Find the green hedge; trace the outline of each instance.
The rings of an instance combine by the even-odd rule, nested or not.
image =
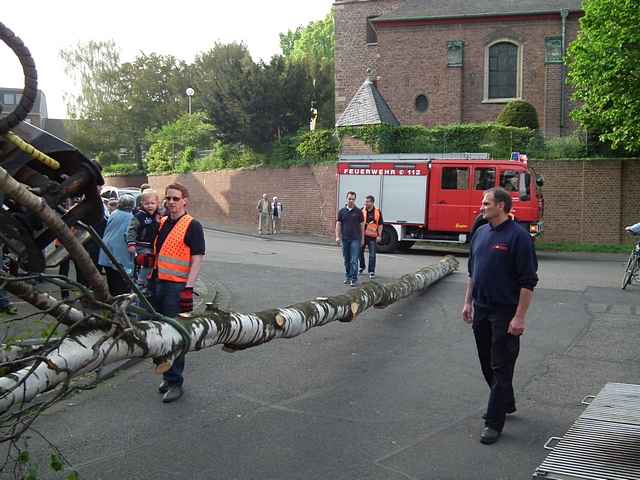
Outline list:
[[[308,165],[332,162],[336,162],[340,147],[340,142],[334,131],[330,129],[318,129],[313,131],[301,131],[295,134],[284,137],[280,140],[275,142],[270,153],[267,157],[267,165],[275,167],[286,167],[298,165]]]
[[[536,133],[529,129],[487,123],[485,124],[454,124],[429,128],[422,126],[401,126],[397,127],[385,125],[340,128],[340,136],[349,135],[362,140],[379,153],[440,153],[463,152],[488,152],[493,158],[509,158],[512,151],[528,152],[530,145],[536,140]]]

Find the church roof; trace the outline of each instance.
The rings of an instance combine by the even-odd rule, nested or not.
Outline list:
[[[367,78],[358,90],[336,123],[336,127],[356,126],[382,124],[399,125],[399,122],[389,106],[371,80]]]
[[[470,17],[520,15],[559,13],[561,9],[566,9],[570,12],[577,11],[582,11],[581,0],[406,0],[396,10],[375,18],[373,22],[390,21],[417,20],[428,19]]]

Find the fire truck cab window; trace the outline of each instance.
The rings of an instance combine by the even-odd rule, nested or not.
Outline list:
[[[442,169],[441,188],[444,190],[466,190],[468,187],[468,168],[454,167],[445,167]]]
[[[500,177],[500,186],[509,192],[519,192],[519,178],[520,180],[519,172],[506,170],[506,171],[501,172]]]
[[[474,190],[484,191],[489,189],[495,187],[496,177],[496,172],[495,168],[476,168],[474,178]]]

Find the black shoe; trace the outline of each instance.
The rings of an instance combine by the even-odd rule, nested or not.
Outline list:
[[[169,384],[168,382],[163,380],[161,384],[158,387],[158,392],[162,394],[165,394],[169,389]]]
[[[351,288],[352,287],[356,287],[357,286],[357,282],[354,280],[353,279],[350,283]]]
[[[345,279],[343,283],[343,284],[347,285],[351,282],[350,281],[349,279]]]
[[[488,445],[497,442],[501,434],[501,433],[494,429],[490,427],[485,427],[482,432],[480,438],[480,442]]]
[[[359,270],[360,275],[361,274],[365,271],[365,267],[361,267]]]
[[[506,409],[506,414],[509,415],[515,413],[517,410],[515,406],[511,406]],[[486,411],[482,416],[482,419],[486,421],[487,415]]]
[[[167,391],[164,395],[162,399],[162,403],[170,403],[179,399],[183,394],[183,388],[179,385],[169,385]]]

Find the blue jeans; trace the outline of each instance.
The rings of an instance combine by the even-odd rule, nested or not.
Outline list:
[[[375,238],[365,237],[365,246],[363,246],[360,252],[360,267],[363,271],[365,268],[365,260],[364,253],[365,247],[367,248],[369,253],[368,268],[368,273],[375,273],[376,263],[376,253],[377,243]]]
[[[149,286],[152,293],[151,300],[153,307],[160,313],[169,317],[176,317],[180,312],[179,299],[179,294],[184,288],[185,284],[154,279],[153,281],[149,282]],[[183,384],[184,379],[182,374],[185,366],[185,357],[182,355],[175,359],[170,369],[162,375],[164,380],[170,384],[179,385]]]
[[[342,240],[342,250],[345,268],[345,279],[353,281],[357,281],[358,273],[358,263],[361,244],[361,240],[358,239],[354,240]]]

